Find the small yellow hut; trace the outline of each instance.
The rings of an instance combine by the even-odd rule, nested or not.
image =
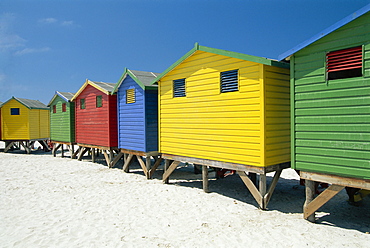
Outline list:
[[[176,167],[176,161],[189,162],[210,166],[235,170],[242,172],[256,172],[264,176],[267,172],[279,170],[288,167],[290,160],[290,116],[289,65],[274,60],[233,52],[201,46],[196,43],[195,47],[162,73],[155,81],[159,87],[159,149],[165,159],[174,161],[164,176],[165,181]],[[264,190],[260,193],[264,196]]]
[[[11,145],[12,142],[21,142],[21,145],[25,147],[26,150],[29,154],[31,142],[44,140],[42,144],[46,150],[47,147],[44,141],[50,137],[49,108],[39,101],[13,97],[2,104],[1,113],[1,134],[2,140],[7,141],[7,146],[4,151],[6,152]]]

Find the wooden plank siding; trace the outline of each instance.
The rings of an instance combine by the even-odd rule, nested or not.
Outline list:
[[[88,84],[81,93],[73,100],[75,103],[75,113],[76,143],[108,147],[118,147],[117,119],[117,100],[116,95],[109,95]],[[96,96],[102,95],[102,107],[96,108]],[[85,99],[85,109],[80,109],[80,99]]]
[[[119,132],[118,136],[119,144],[118,148],[140,151],[146,151],[145,142],[145,112],[144,103],[145,93],[143,89],[128,75],[119,88],[117,93],[118,103],[118,114]],[[135,90],[135,102],[126,104],[126,90],[133,89]]]
[[[352,21],[294,54],[291,60],[292,114],[292,167],[299,170],[361,178],[370,179],[370,40],[370,12]],[[325,64],[325,57],[327,52],[363,45],[363,76],[359,77],[347,78],[326,81]]]
[[[2,137],[3,140],[30,140],[29,121],[29,109],[14,99],[12,99],[5,103],[2,107]],[[11,108],[20,108],[20,115],[11,115]]]
[[[159,80],[159,122],[159,136],[160,152],[170,154],[257,166],[267,166],[284,159],[279,157],[279,146],[273,146],[286,139],[279,137],[289,136],[289,111],[284,104],[289,103],[289,96],[285,87],[289,84],[288,78],[289,70],[285,69],[272,69],[262,64],[245,60],[197,50],[190,56]],[[220,72],[239,69],[239,90],[234,92],[220,93]],[[173,97],[172,81],[185,78],[186,92],[186,97]],[[282,100],[282,106],[273,107],[273,103],[265,104],[266,95],[269,101],[274,101],[274,98],[288,97],[288,99]],[[266,149],[271,155],[277,152],[274,159],[265,160]],[[273,115],[274,108],[278,108],[282,116]],[[264,72],[269,78],[267,82],[271,85],[265,86]],[[284,81],[284,88],[279,85],[280,76]],[[266,128],[269,128],[268,142],[266,144]],[[265,116],[265,108],[269,112],[270,116]],[[277,134],[271,134],[275,130],[283,133]],[[288,155],[284,162],[290,161]],[[284,154],[288,152],[285,145]]]
[[[52,141],[70,142],[73,143],[75,142],[75,106],[74,102],[67,101],[63,99],[57,95],[56,97],[50,105],[50,127],[51,133],[50,137]],[[62,105],[66,103],[66,111],[62,113]],[[53,113],[53,108],[54,104],[56,107],[56,113]]]
[[[118,102],[119,144],[119,148],[130,150],[145,152],[158,151],[158,94],[156,89],[148,89],[141,87],[128,73],[120,84],[117,93]],[[135,103],[126,103],[126,91],[133,89],[135,93]]]
[[[2,123],[2,127],[1,131],[3,140],[21,140],[42,139],[46,139],[50,137],[49,124],[49,111],[45,105],[45,109],[36,109],[32,108],[30,109],[15,99],[11,99],[2,105],[2,110],[1,115]],[[19,115],[11,115],[11,108],[19,108]]]
[[[277,67],[269,66],[264,65],[264,73],[263,71],[265,90],[265,127],[264,131],[266,136],[266,150],[265,154],[266,164],[270,165],[282,163],[290,160],[290,99],[289,70]]]
[[[146,90],[145,93],[145,126],[146,124],[145,143],[146,149],[144,150],[145,152],[154,151],[158,151],[158,90]]]

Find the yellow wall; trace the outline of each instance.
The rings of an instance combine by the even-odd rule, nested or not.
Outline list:
[[[1,113],[2,117],[2,140],[13,140],[30,139],[29,132],[29,125],[28,121],[29,113],[29,109],[24,106],[17,101],[12,99],[3,105]],[[20,115],[10,115],[10,108],[20,108]]]
[[[289,70],[274,67],[197,50],[196,52],[161,78],[159,85],[159,151],[163,153],[257,166],[266,166],[279,161],[289,161],[289,122],[289,94]],[[220,72],[239,69],[239,91],[224,93],[220,93]],[[186,97],[173,98],[173,80],[186,78]],[[277,97],[280,102],[278,106],[272,104]],[[281,141],[285,142],[283,146],[278,145]],[[272,159],[266,159],[267,154]],[[274,112],[277,108],[278,112]]]
[[[160,152],[164,153],[245,164],[256,165],[261,165],[261,143],[262,135],[260,127],[261,119],[261,92],[260,79],[262,67],[256,63],[246,61],[200,51],[196,51],[192,56],[185,60],[173,70],[165,75],[159,83],[160,111],[160,144]],[[220,72],[239,68],[239,91],[220,94]],[[186,78],[186,97],[173,98],[172,85],[172,80]]]
[[[49,110],[33,109],[29,109],[17,101],[12,99],[2,106],[1,112],[2,118],[1,117],[2,125],[2,139],[7,140],[26,140],[48,138],[50,137],[50,131]],[[10,108],[20,108],[20,115],[10,115]]]
[[[277,67],[269,66],[264,65],[265,104],[265,130],[266,136],[265,165],[272,165],[290,161],[290,90],[289,81],[290,79],[289,70]]]

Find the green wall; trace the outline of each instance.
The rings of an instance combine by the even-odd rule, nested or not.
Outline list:
[[[52,141],[71,142],[75,142],[75,113],[74,102],[67,102],[58,95],[54,100],[50,106],[50,135]],[[66,112],[62,112],[62,104],[66,102]],[[56,105],[56,113],[53,113],[53,105]]]
[[[334,174],[351,177],[370,179],[370,31],[370,13],[367,13],[306,47],[294,54],[291,59],[291,67],[292,149],[292,167],[299,170],[330,174]],[[363,44],[363,77],[358,77],[326,81],[325,66],[326,52],[358,46]]]

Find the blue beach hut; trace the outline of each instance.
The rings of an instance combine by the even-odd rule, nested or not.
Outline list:
[[[131,70],[126,68],[124,72],[112,92],[112,94],[117,93],[118,129],[118,147],[121,153],[113,162],[111,166],[114,166],[117,161],[126,153],[126,157],[123,169],[127,172],[134,156],[137,158],[147,178],[150,178],[161,161],[158,151],[158,104],[157,85],[150,85],[157,77],[159,73]],[[155,163],[151,169],[151,157],[155,159]],[[146,158],[144,164],[143,157]]]

